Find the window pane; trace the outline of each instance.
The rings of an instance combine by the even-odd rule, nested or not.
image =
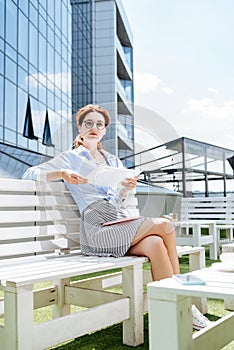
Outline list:
[[[10,0],[7,2],[6,13],[6,38],[7,42],[13,46],[15,48],[16,48],[17,42],[17,9],[14,3]]]
[[[43,72],[41,73],[45,73],[47,72],[46,61],[46,40],[40,33],[39,36],[39,71]]]
[[[18,88],[18,129],[18,133],[23,134],[23,130],[25,118],[27,103],[28,96],[27,93],[22,90],[23,89]]]
[[[16,133],[13,131],[6,128],[5,131],[5,141],[12,144],[16,144]]]
[[[6,58],[6,77],[11,80],[15,83],[16,83],[16,65],[12,60],[7,57]]]
[[[5,86],[5,126],[14,130],[16,130],[16,86],[10,82],[6,79]]]
[[[4,0],[0,0],[0,36],[4,37]]]
[[[51,74],[54,74],[54,51],[53,47],[49,44],[47,46],[47,57],[48,67],[47,72]]]
[[[18,48],[20,53],[27,59],[28,59],[28,20],[23,14],[20,10],[19,13],[19,39]]]
[[[32,98],[30,99],[31,103],[31,107],[32,119],[34,131],[34,135],[35,135],[38,137],[42,138],[44,123],[45,116],[45,112],[42,104],[39,103],[36,99]]]
[[[19,0],[19,8],[24,12],[27,17],[28,15],[28,6],[29,2],[24,0]]]
[[[3,125],[3,100],[4,96],[3,85],[3,78],[4,77],[0,76],[0,125]]]
[[[24,89],[25,90],[29,89],[28,88],[28,73],[24,70],[18,66],[18,86]]]
[[[37,28],[38,25],[38,18],[37,11],[34,6],[30,3],[30,8],[29,12],[30,20]]]
[[[37,35],[37,31],[35,27],[31,24],[30,25],[29,31],[30,35],[30,40],[29,53],[29,57],[30,63],[36,67],[38,67],[38,52],[37,39],[38,39]]]
[[[0,74],[4,75],[3,74],[4,68],[4,57],[2,52],[0,52]]]

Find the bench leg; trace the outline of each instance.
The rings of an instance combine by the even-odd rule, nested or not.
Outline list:
[[[5,291],[5,333],[4,350],[32,350],[33,348],[33,306],[33,285],[29,285],[17,287],[8,285]]]
[[[168,295],[168,301],[163,295],[157,299],[153,296],[154,292],[153,291],[148,293],[149,303],[149,350],[163,349],[184,350],[192,349],[192,328],[191,305],[191,300],[187,297],[172,295]]]
[[[142,264],[137,264],[139,265],[135,265],[123,268],[123,297],[130,297],[130,319],[123,322],[123,343],[130,346],[136,346],[144,342],[144,323],[143,314],[144,310],[143,299],[143,268]]]
[[[189,254],[189,270],[192,271],[199,270],[206,267],[205,258],[205,249],[203,248],[202,250],[194,253]],[[197,307],[203,314],[207,313],[207,298],[205,297],[199,298],[201,297],[193,297],[192,299],[192,303],[194,303]]]
[[[65,287],[66,285],[70,285],[70,279],[68,278],[66,279],[54,279],[52,282],[54,286],[55,284],[58,288],[58,300],[57,304],[53,305],[53,318],[57,318],[61,316],[64,316],[70,314],[70,306],[71,305],[65,304]]]

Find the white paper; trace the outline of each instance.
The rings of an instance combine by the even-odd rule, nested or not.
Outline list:
[[[98,185],[109,186],[116,186],[127,178],[133,178],[133,177],[138,175],[139,174],[139,170],[128,169],[124,168],[113,167],[105,165],[100,165],[93,171],[87,176],[86,176],[89,182],[90,183]]]

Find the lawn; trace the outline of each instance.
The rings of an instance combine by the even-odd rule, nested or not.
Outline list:
[[[79,338],[73,340],[65,344],[55,347],[50,349],[65,350],[122,350],[133,349],[132,348],[122,344],[122,324],[118,324],[113,326],[91,334],[83,336]],[[207,317],[212,321],[214,321],[228,313],[223,306],[223,301],[210,299],[208,301],[208,312]],[[148,336],[148,315],[146,314],[144,319],[145,327],[144,326],[145,337],[144,335],[145,340],[144,344],[134,348],[138,350],[144,350],[149,349]],[[184,257],[180,258],[180,263],[181,273],[188,272],[188,257]],[[232,343],[222,349],[229,350],[234,350],[234,340]],[[208,259],[206,261],[207,266],[209,266],[214,262]],[[148,263],[144,268],[150,268]],[[42,316],[39,316],[40,322]]]

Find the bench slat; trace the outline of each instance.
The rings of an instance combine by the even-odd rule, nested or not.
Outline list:
[[[0,247],[0,256],[3,257],[19,255],[46,252],[54,251],[58,249],[61,249],[70,248],[75,245],[77,248],[79,245],[79,241],[75,244],[75,240],[69,240],[65,238],[58,238],[60,239],[43,241],[24,242],[20,243],[2,244]]]
[[[12,277],[6,274],[8,280],[8,284],[12,281],[13,285],[19,286],[31,282],[32,284],[57,278],[61,279],[65,278],[69,278],[71,276],[81,275],[103,271],[121,268],[133,265],[143,263],[148,261],[148,259],[144,257],[122,257],[117,259],[112,257],[108,258],[109,257],[86,257],[82,255],[64,256],[63,264],[61,264],[62,259],[55,258],[48,269],[48,264],[49,260],[46,260],[38,269],[37,274],[32,274],[31,272],[27,275],[21,275],[14,273]]]
[[[49,221],[47,222],[54,221],[61,221],[73,219],[77,219],[78,217],[77,212],[73,211],[61,210],[31,211],[28,210],[24,211],[14,211],[14,216],[12,212],[13,211],[0,211],[0,223],[10,223],[14,222],[15,223],[19,222],[23,223],[30,222],[36,221],[34,222]]]
[[[60,206],[62,205],[76,208],[77,207],[73,200],[70,196],[60,196],[50,195],[52,196],[47,195],[35,196],[34,194],[31,194],[27,195],[1,195],[0,200],[0,207],[4,208],[9,207],[31,207],[35,206],[40,207],[45,207]]]
[[[79,226],[80,226],[77,222],[81,221],[78,218],[76,224],[68,224],[64,225],[60,224],[54,225],[34,226],[22,227],[12,227],[0,228],[0,242],[3,241],[19,240],[37,238],[42,238],[48,236],[52,236],[69,235],[73,233],[78,233],[79,231]]]

